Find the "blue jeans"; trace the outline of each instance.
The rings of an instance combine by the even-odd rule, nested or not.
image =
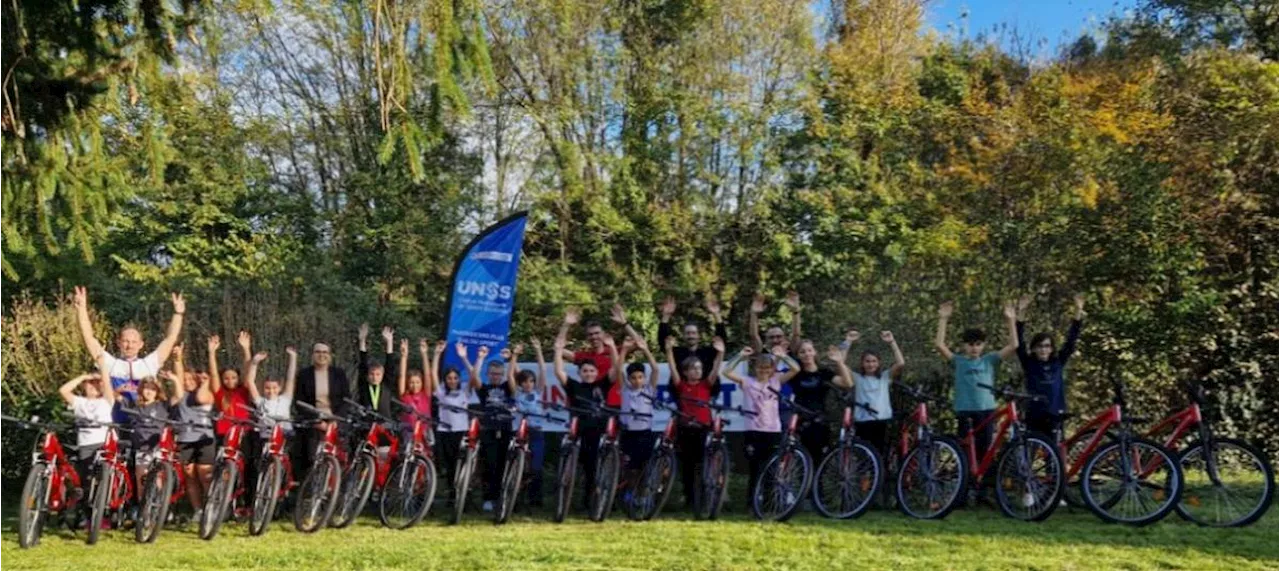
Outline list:
[[[539,506],[542,502],[542,478],[545,456],[545,439],[542,430],[530,429],[528,433],[530,453],[529,466],[526,467],[526,472],[531,476],[527,490],[529,502]]]

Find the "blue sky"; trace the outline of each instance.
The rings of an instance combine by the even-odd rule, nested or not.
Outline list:
[[[1009,47],[1012,34],[1007,31],[1002,35],[997,28],[1003,24],[1018,30],[1018,35],[1030,38],[1031,55],[1037,57],[1050,57],[1056,54],[1059,46],[1072,41],[1085,31],[1096,32],[1108,16],[1122,14],[1136,5],[1138,0],[1042,0],[1038,1],[992,0],[933,0],[927,4],[926,23],[940,33],[952,36],[962,33],[965,37],[974,38],[982,35],[1002,37],[1000,44]]]

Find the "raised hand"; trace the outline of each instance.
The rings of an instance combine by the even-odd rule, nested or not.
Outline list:
[[[860,332],[855,329],[851,329],[846,331],[844,339],[846,343],[852,345],[860,340]]]
[[[78,309],[87,309],[87,289],[83,286],[75,286],[73,292],[73,304]]]
[[[394,329],[389,326],[384,326],[382,329],[382,336],[387,345],[389,346],[393,343],[394,337]]]
[[[627,337],[634,345],[634,347],[645,351],[649,349],[646,341],[642,338]]]
[[[455,350],[458,356],[464,360],[468,359],[468,351],[466,345],[460,341],[455,344]]]
[[[535,351],[542,351],[542,346],[539,338],[534,337],[529,340],[530,344]]]
[[[952,314],[954,310],[954,302],[949,301],[943,303],[939,306],[938,313],[939,318],[949,318]]]
[[[500,351],[499,356],[501,360],[506,361],[511,360],[512,352],[510,348],[505,347]]]
[[[664,348],[668,350],[674,349],[677,343],[675,336],[668,336],[664,341]]]
[[[478,360],[482,362],[489,354],[490,351],[487,345],[481,345],[478,350]]]
[[[762,313],[765,309],[766,306],[763,294],[757,292],[753,296],[750,308],[750,311],[755,314]]]
[[[786,355],[786,348],[781,345],[774,345],[770,350],[771,354],[777,357],[782,357]]]
[[[845,358],[845,352],[836,346],[828,346],[827,351],[827,356],[829,360],[838,363],[843,362]]]
[[[517,356],[524,354],[525,345],[522,343],[517,343],[509,350],[511,354]]]
[[[251,334],[246,330],[240,330],[237,336],[237,342],[238,346],[245,350],[249,350],[251,346]]]
[[[363,344],[367,339],[369,328],[368,323],[362,323],[358,328],[358,337],[359,341]]]
[[[710,315],[711,314],[717,321],[720,319],[721,307],[719,301],[715,298],[709,295],[704,302],[704,306]]]
[[[430,347],[430,344],[428,340],[424,338],[419,338],[418,343],[419,353],[427,353]]]
[[[605,333],[601,335],[603,345],[607,347],[616,347],[615,341],[612,335]]]
[[[434,350],[436,355],[442,354],[446,349],[447,345],[447,341],[445,339],[437,340],[434,346]]]
[[[1011,302],[1004,304],[1003,311],[1003,316],[1007,319],[1016,319],[1017,315],[1017,309],[1015,304]]]
[[[713,338],[712,343],[712,347],[719,353],[723,353],[726,349],[725,343],[722,338],[717,336]]]
[[[636,343],[634,338],[630,336],[624,336],[622,344],[623,349],[627,350],[628,352],[636,347]]]
[[[615,303],[611,309],[611,319],[616,323],[625,325],[627,322],[623,306],[619,303]]]
[[[883,342],[891,344],[895,342],[895,339],[891,331],[885,330],[880,332],[880,337]]]
[[[293,346],[286,346],[285,349],[286,354],[292,359],[296,359],[297,355],[297,349]]]
[[[746,358],[750,357],[755,354],[754,350],[750,346],[746,346],[740,351],[740,355],[742,358]]]
[[[564,324],[571,325],[578,323],[581,317],[581,310],[575,307],[571,307],[566,309],[564,317]]]
[[[216,334],[209,337],[207,341],[207,347],[210,354],[215,353],[220,347],[220,337]]]
[[[260,364],[268,358],[268,353],[265,351],[261,351],[253,355],[252,360],[252,364],[256,365]]]
[[[800,302],[800,298],[798,292],[791,290],[786,295],[784,302],[792,311],[799,310]]]
[[[407,355],[409,350],[409,342],[407,338],[401,340],[400,347],[400,354]],[[425,343],[424,341],[423,346],[425,350]]]
[[[1086,300],[1084,294],[1078,293],[1073,296],[1073,300],[1075,308],[1078,313],[1084,313],[1085,304]]]
[[[185,300],[182,294],[176,292],[171,294],[171,300],[175,313],[180,314],[184,314],[186,310]]]
[[[1024,313],[1027,309],[1031,303],[1031,296],[1024,294],[1018,298],[1016,308],[1019,313]]]
[[[660,306],[660,311],[663,318],[668,318],[672,316],[676,308],[676,303],[673,296],[666,296]]]

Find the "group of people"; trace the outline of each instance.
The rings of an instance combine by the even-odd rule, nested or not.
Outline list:
[[[105,422],[134,423],[132,442],[139,479],[158,443],[160,427],[145,418],[171,418],[183,421],[175,433],[186,475],[186,497],[198,513],[208,490],[217,448],[235,419],[257,418],[262,432],[281,422],[290,437],[294,470],[305,471],[327,423],[313,418],[295,431],[289,420],[308,417],[310,409],[342,417],[350,400],[409,426],[417,415],[436,419],[436,459],[447,483],[470,422],[467,406],[513,410],[527,415],[533,472],[528,501],[535,506],[542,503],[541,468],[545,462],[546,362],[540,339],[527,341],[539,366],[530,372],[517,366],[527,344],[517,342],[490,361],[488,347],[453,346],[464,370],[440,365],[447,348],[445,341],[417,340],[421,369],[410,369],[410,340],[396,341],[392,328],[382,328],[384,359],[369,359],[367,324],[358,329],[359,353],[355,383],[336,365],[327,343],[313,343],[311,365],[298,369],[297,352],[288,346],[285,378],[258,377],[268,352],[253,352],[251,334],[238,332],[239,367],[219,368],[220,337],[207,338],[208,368],[188,367],[180,340],[186,306],[181,294],[172,295],[174,313],[162,341],[148,354],[139,330],[127,326],[116,334],[117,354],[110,354],[94,336],[85,288],[77,287],[73,298],[84,342],[99,371],[68,380],[59,391],[78,420],[89,421],[77,431],[81,474],[106,439]],[[748,343],[725,361],[727,332],[716,300],[705,302],[714,334],[705,340],[698,322],[685,321],[678,336],[672,323],[677,307],[672,297],[660,304],[657,344],[669,367],[671,399],[679,412],[677,445],[686,504],[693,505],[695,478],[712,412],[706,405],[719,395],[722,378],[741,386],[747,412],[744,451],[753,483],[780,442],[783,428],[779,396],[789,391],[798,406],[823,412],[831,392],[852,393],[853,400],[870,406],[855,409],[856,432],[883,453],[888,450],[893,412],[891,385],[900,378],[907,363],[892,331],[881,331],[878,337],[893,358],[888,365],[875,348],[857,348],[864,338],[852,328],[820,358],[816,343],[801,336],[800,297],[792,291],[784,300],[792,317],[789,333],[780,325],[768,326],[761,338],[759,316],[767,309],[764,296],[755,295],[750,308]],[[580,408],[608,407],[619,410],[623,449],[630,471],[642,467],[654,445],[653,411],[660,377],[657,355],[618,304],[609,315],[619,329],[620,343],[597,321],[582,322],[579,310],[567,310],[552,344],[552,370],[572,406]],[[987,334],[977,327],[963,330],[958,351],[948,343],[948,324],[954,308],[949,302],[939,306],[935,349],[954,369],[954,409],[963,432],[996,409],[991,387],[1000,362],[1016,355],[1021,364],[1028,392],[1045,397],[1026,409],[1026,425],[1045,434],[1058,435],[1066,409],[1064,369],[1075,348],[1084,315],[1084,297],[1075,296],[1075,315],[1061,349],[1051,333],[1037,333],[1026,343],[1023,320],[1030,298],[1003,307],[1009,336],[999,351],[986,350]],[[481,415],[485,510],[490,510],[497,499],[508,444],[518,423],[506,415]],[[592,482],[604,422],[603,417],[583,415],[579,419],[582,470]],[[805,424],[799,439],[812,456],[819,459],[833,438],[828,422]],[[571,350],[570,330],[581,323],[587,343]],[[241,442],[255,459],[260,435],[249,431]],[[980,451],[990,445],[990,430],[978,435]],[[569,377],[564,363],[576,364],[577,378]],[[846,358],[856,348],[859,357],[852,368]],[[252,461],[245,481],[253,482]],[[411,409],[392,406],[396,399]]]

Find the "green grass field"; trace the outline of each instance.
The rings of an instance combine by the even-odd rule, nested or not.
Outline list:
[[[706,569],[874,569],[897,568],[968,569],[1276,569],[1279,561],[1276,508],[1255,525],[1241,529],[1205,529],[1179,520],[1176,515],[1156,525],[1142,529],[1104,524],[1085,511],[1062,509],[1045,523],[1029,524],[1006,519],[991,507],[957,511],[944,521],[916,521],[891,511],[873,511],[857,521],[831,521],[806,513],[785,524],[762,524],[737,511],[716,522],[700,522],[672,513],[650,522],[636,523],[617,518],[599,525],[577,518],[556,526],[542,517],[520,517],[500,528],[476,513],[454,528],[433,516],[417,527],[400,533],[381,528],[375,517],[361,519],[350,528],[301,535],[282,519],[263,537],[249,537],[243,525],[231,524],[211,543],[197,539],[194,528],[166,529],[155,545],[135,545],[130,531],[107,532],[98,546],[84,546],[82,537],[63,531],[45,537],[37,548],[22,551],[16,544],[12,502],[7,502],[2,546],[7,569],[269,569],[609,569],[701,570]]]

